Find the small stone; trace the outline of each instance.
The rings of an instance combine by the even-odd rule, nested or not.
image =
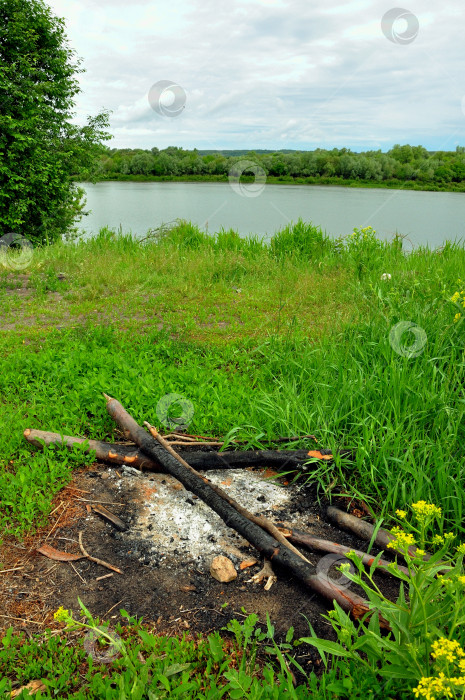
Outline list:
[[[227,583],[237,579],[237,572],[231,560],[224,556],[221,555],[214,558],[211,564],[210,571],[211,576],[221,583]]]

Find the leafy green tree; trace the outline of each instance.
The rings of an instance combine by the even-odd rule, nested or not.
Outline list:
[[[101,142],[107,138],[108,112],[104,111],[93,117],[89,117],[85,126],[81,127],[72,123],[75,96],[81,91],[76,76],[82,72],[80,61],[69,47],[64,28],[64,20],[55,16],[42,0],[0,0],[0,236],[12,231],[20,234],[37,243],[52,241],[71,230],[84,205],[83,189],[74,185],[75,179],[93,179],[97,169],[98,156],[103,150]]]
[[[150,174],[153,168],[154,164],[154,157],[146,153],[139,153],[133,157],[130,164],[130,170],[131,174],[137,174],[146,175]]]

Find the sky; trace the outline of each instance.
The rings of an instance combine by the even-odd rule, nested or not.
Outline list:
[[[465,3],[461,0],[414,0],[401,7],[380,0],[146,0],[131,4],[126,0],[48,0],[54,13],[65,19],[69,41],[87,71],[79,76],[82,90],[76,101],[76,122],[85,123],[86,117],[105,109],[111,110],[111,148],[146,148],[175,146],[204,149],[281,149],[350,148],[356,151],[376,149],[387,150],[396,143],[420,144],[431,150],[455,150],[457,145],[465,145]]]

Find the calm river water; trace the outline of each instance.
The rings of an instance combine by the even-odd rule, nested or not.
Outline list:
[[[254,185],[246,185],[241,194],[227,183],[152,182],[148,183],[122,182],[103,182],[84,186],[87,193],[87,209],[92,212],[80,222],[80,229],[93,234],[105,225],[143,236],[150,229],[179,218],[190,220],[212,233],[224,228],[233,228],[243,235],[256,234],[266,238],[291,221],[295,221],[300,217],[319,226],[332,236],[346,235],[358,226],[372,226],[380,237],[390,238],[396,231],[407,236],[411,245],[428,244],[432,247],[440,245],[446,240],[465,239],[465,194],[397,190],[310,186],[267,185],[254,191]]]

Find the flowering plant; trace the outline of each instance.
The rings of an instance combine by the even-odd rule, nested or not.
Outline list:
[[[377,238],[376,231],[370,226],[360,228],[354,228],[352,233],[345,238],[348,253],[360,278],[364,271],[370,269],[373,265],[376,259],[376,254],[383,246],[383,242]]]
[[[457,312],[454,317],[454,323],[458,323],[461,319],[464,313],[465,305],[465,289],[460,291],[456,291],[449,300],[455,305],[456,309],[457,307]],[[463,281],[459,279],[457,284],[461,285]]]
[[[389,570],[400,583],[398,599],[392,602],[383,592],[376,579],[376,564],[382,552],[374,560],[370,569],[366,570],[360,558],[351,551],[346,556],[355,564],[356,572],[349,572],[349,562],[340,567],[348,579],[362,588],[370,604],[370,611],[359,623],[355,622],[335,603],[334,609],[326,616],[337,635],[338,643],[318,639],[312,629],[312,636],[302,640],[317,647],[325,661],[325,652],[351,661],[350,668],[362,668],[376,679],[381,678],[387,683],[396,685],[396,692],[412,690],[416,696],[431,699],[465,697],[465,595],[465,578],[463,567],[465,544],[454,545],[454,534],[443,532],[442,510],[433,504],[419,501],[411,506],[412,517],[404,510],[397,511],[397,516],[403,523],[403,529],[397,526],[391,531],[394,536],[388,547],[402,553],[408,568],[408,574],[400,570],[396,561],[389,564]],[[427,543],[437,548],[433,555],[427,555],[423,548]],[[388,634],[381,632],[380,621],[389,626]],[[433,534],[434,529],[441,531]]]

